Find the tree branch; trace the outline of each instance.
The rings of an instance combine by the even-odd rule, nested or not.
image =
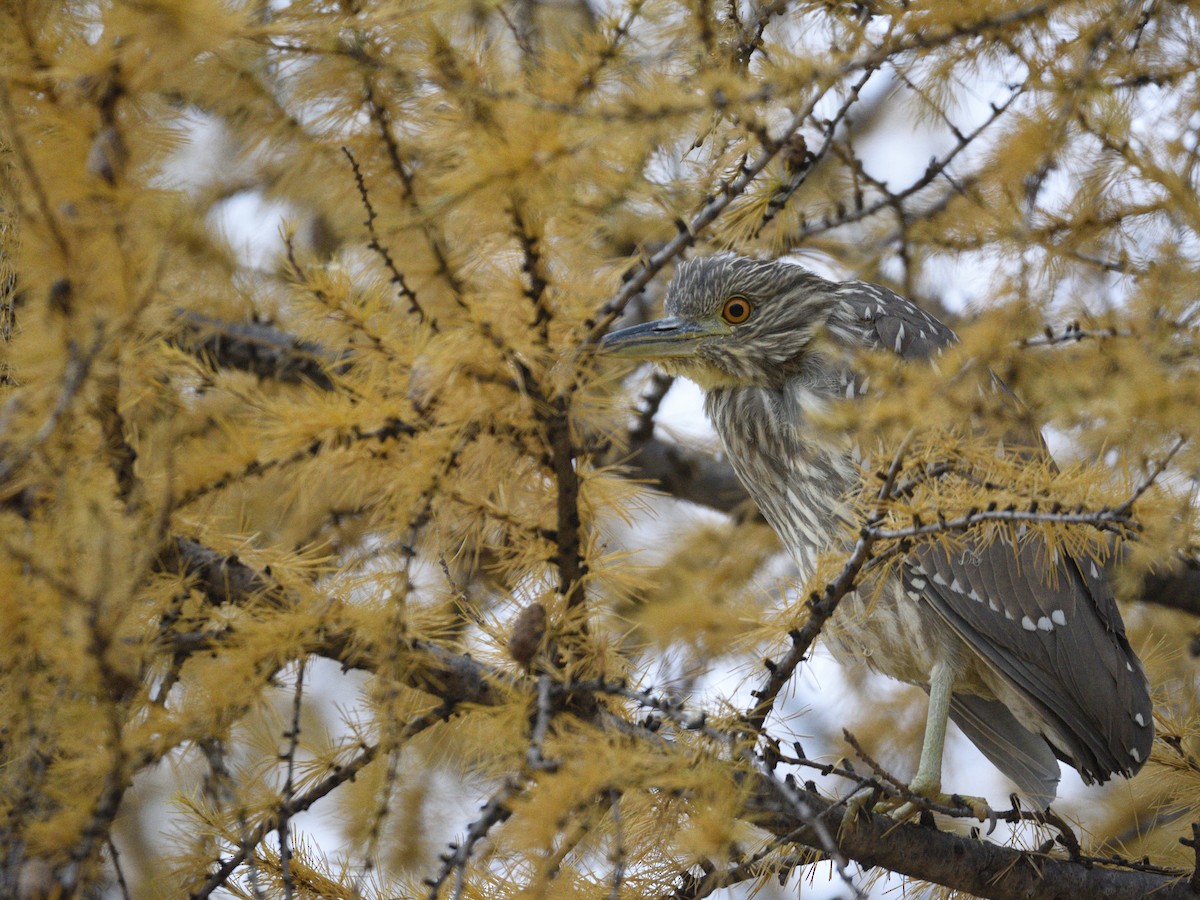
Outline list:
[[[215,368],[228,368],[287,383],[308,383],[320,389],[331,390],[334,385],[329,373],[342,374],[348,367],[344,354],[337,354],[316,343],[302,340],[276,327],[259,323],[235,323],[182,309],[175,312],[180,329],[166,337],[170,343],[200,358]]]
[[[842,825],[843,805],[820,796],[812,786],[802,789],[793,782],[783,794],[768,771],[757,767],[747,813],[754,822],[793,843],[822,849],[814,818],[800,814],[797,804],[786,799],[794,794],[829,833],[841,854],[863,866],[881,866],[897,872],[987,897],[1112,898],[1153,894],[1162,900],[1197,896],[1187,886],[1186,877],[1153,872],[1109,869],[1031,851],[1019,851],[915,825],[899,825],[890,818],[873,814],[859,818],[854,825]],[[535,681],[519,680],[470,657],[424,641],[409,641],[405,646],[413,661],[406,684],[438,696],[443,702],[439,710],[406,725],[405,733],[427,726],[461,704],[495,707],[509,690],[527,693],[530,704],[535,704]],[[232,557],[219,562],[216,554],[192,542],[181,542],[177,556],[207,579],[200,584],[217,585],[209,596],[220,602],[240,602],[233,588],[238,584],[251,593],[242,596],[278,595],[268,579]],[[310,642],[311,652],[333,659],[347,666],[372,670],[377,656],[362,635],[338,627],[332,614],[329,625]],[[378,748],[365,747],[359,756],[256,826],[251,837],[253,846],[278,827],[280,815],[293,816],[349,779],[375,756]],[[191,896],[204,898],[221,885],[247,857],[242,849],[220,863],[215,873]],[[627,722],[626,733],[661,742],[655,732]],[[589,685],[573,684],[571,692],[586,690]]]
[[[880,866],[888,870],[994,900],[1013,900],[1036,897],[1046,900],[1108,900],[1152,896],[1160,900],[1196,897],[1185,876],[1101,868],[1034,851],[1023,851],[917,825],[899,824],[887,816],[870,813],[843,823],[843,806],[812,794],[808,802],[820,810],[821,819],[837,833],[837,844],[842,853],[864,867]],[[757,824],[790,841],[819,846],[815,832],[764,784],[757,785],[750,802],[760,815]]]

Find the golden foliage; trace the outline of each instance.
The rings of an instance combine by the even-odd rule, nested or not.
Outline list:
[[[1193,4],[946,2],[712,4],[633,0],[598,9],[584,2],[55,2],[16,0],[0,9],[0,753],[0,895],[84,896],[113,883],[133,894],[288,896],[655,896],[723,874],[752,886],[827,849],[811,836],[779,837],[751,740],[753,715],[734,699],[742,678],[807,618],[806,594],[769,603],[780,569],[774,536],[760,524],[700,521],[679,503],[666,509],[655,572],[634,551],[651,531],[625,449],[647,438],[628,431],[633,386],[595,353],[596,338],[622,313],[642,315],[685,250],[790,254],[891,283],[921,301],[958,300],[947,271],[986,281],[937,370],[870,358],[871,400],[831,411],[830,426],[852,430],[877,469],[905,439],[910,493],[879,512],[896,531],[985,508],[1126,509],[1123,585],[1195,551],[1197,347],[1196,52],[1200,29]],[[1150,655],[1165,737],[1145,775],[1154,802],[1098,800],[1078,812],[1096,845],[1186,868],[1179,824],[1197,820],[1195,662],[1177,643],[1196,619],[1137,604],[1129,632]],[[1084,521],[1030,521],[1051,547],[1107,560],[1109,535]],[[993,452],[997,437],[1027,439],[1046,424],[1069,452],[1058,469]],[[506,651],[519,611],[538,603],[547,616],[528,660]],[[898,146],[934,160],[907,181],[880,162]],[[779,746],[818,723],[775,720],[768,735]],[[845,561],[829,559],[808,589],[821,588]],[[820,756],[842,746],[834,727]]]

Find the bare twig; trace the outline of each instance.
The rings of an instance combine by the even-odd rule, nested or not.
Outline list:
[[[624,19],[620,21],[607,42],[596,54],[592,63],[580,79],[573,92],[573,101],[578,102],[598,85],[598,76],[617,56],[621,45],[641,13],[646,0],[631,0]]]
[[[624,834],[620,809],[621,794],[613,787],[609,792],[609,807],[614,829],[613,846],[609,856],[613,867],[610,879],[610,900],[620,900],[620,891],[625,878],[626,854],[624,843]]]
[[[544,674],[538,677],[537,700],[537,708],[529,746],[526,752],[527,763],[533,771],[555,772],[558,768],[558,763],[545,758],[543,748],[555,710],[553,683],[550,675]]]
[[[302,659],[297,667],[290,724],[284,735],[287,744],[282,756],[285,763],[285,778],[281,797],[282,801],[281,808],[285,810],[295,797],[295,759],[299,744],[305,664]],[[285,900],[291,900],[293,893],[291,870],[292,850],[290,844],[290,816],[285,812],[280,815],[276,830],[279,844],[280,875],[284,890]]]
[[[1017,340],[1015,345],[1021,348],[1046,347],[1077,343],[1087,340],[1100,340],[1119,337],[1136,337],[1135,332],[1125,329],[1110,328],[1094,329],[1085,329],[1077,322],[1071,322],[1058,331],[1048,325],[1042,334]]]
[[[216,869],[206,881],[188,895],[191,900],[203,900],[225,884],[232,875],[247,859],[252,850],[270,833],[277,830],[283,817],[292,817],[310,808],[318,801],[346,782],[354,780],[362,769],[376,759],[379,749],[378,745],[360,745],[359,753],[347,762],[339,765],[327,776],[307,791],[280,805],[256,827],[249,832],[241,842],[238,850],[225,859],[217,861]],[[406,739],[443,720],[449,713],[448,707],[439,707],[407,723],[402,732]]]
[[[1180,435],[1164,456],[1157,462],[1150,466],[1142,480],[1128,498],[1116,507],[1114,511],[1121,513],[1129,513],[1134,505],[1158,479],[1170,464],[1173,459],[1189,440],[1185,437]]]
[[[1192,849],[1195,860],[1193,870],[1189,879],[1189,884],[1193,891],[1200,893],[1200,822],[1192,822],[1191,827],[1192,837],[1189,839],[1181,837],[1179,843]]]
[[[1040,511],[1036,501],[1027,509],[1014,508],[975,510],[960,516],[941,519],[937,522],[916,524],[910,527],[890,529],[877,527],[869,528],[873,540],[888,541],[922,538],[940,534],[967,530],[977,525],[990,522],[1000,522],[1008,524],[1064,524],[1089,526],[1099,531],[1111,533],[1127,539],[1133,537],[1141,528],[1123,503],[1117,507],[1103,507],[1097,510],[1080,510],[1072,512]]]
[[[630,432],[630,443],[636,447],[648,441],[653,435],[655,419],[663,401],[675,382],[674,377],[656,370],[651,377],[650,387],[642,397],[636,423]]]
[[[428,321],[433,330],[437,330],[436,320],[429,318],[420,303],[417,296],[408,284],[405,276],[397,266],[388,248],[381,242],[375,227],[377,214],[371,201],[362,171],[356,159],[348,147],[343,146],[342,151],[350,162],[359,196],[368,216],[364,222],[370,239],[367,246],[381,258],[390,275],[391,282],[397,289],[401,298],[408,302],[409,310],[421,321]]]
[[[844,101],[831,119],[823,125],[824,139],[820,147],[791,175],[785,188],[774,195],[752,233],[754,237],[758,237],[766,226],[786,207],[787,203],[805,181],[810,171],[828,152],[833,142],[837,130],[861,95],[861,91],[878,69],[879,64],[866,66],[857,81],[852,84]]]
[[[111,833],[106,840],[107,845],[117,879],[118,884],[123,900],[132,900],[132,895],[121,865],[119,853],[111,835]]]
[[[482,807],[480,817],[470,824],[462,842],[450,844],[449,852],[442,856],[442,866],[437,875],[427,881],[430,889],[426,900],[437,900],[442,887],[453,873],[455,877],[451,899],[458,900],[463,896],[466,885],[466,869],[475,846],[486,837],[492,828],[508,819],[512,813],[508,804],[522,789],[520,783],[513,779],[507,779]]]
[[[828,217],[810,225],[803,221],[799,229],[788,234],[788,243],[795,247],[810,238],[842,226],[863,220],[889,207],[900,210],[905,201],[931,184],[946,171],[952,162],[964,151],[991,125],[1004,115],[1015,101],[1025,92],[1025,86],[1018,86],[1003,103],[992,105],[990,114],[973,130],[961,135],[952,148],[941,156],[932,158],[923,174],[904,189],[889,193],[875,202],[840,210],[836,215]]]
[[[760,757],[747,751],[743,754],[751,763],[768,789],[775,792],[793,811],[798,820],[815,832],[818,845],[827,852],[833,861],[841,879],[859,900],[867,896],[855,884],[847,869],[847,858],[838,846],[831,831],[821,816],[822,810],[810,802],[810,796],[807,792],[799,790],[789,778],[781,780],[775,777]]]

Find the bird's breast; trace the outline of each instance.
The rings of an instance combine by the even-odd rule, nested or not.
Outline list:
[[[758,389],[711,391],[707,396],[707,410],[740,479],[798,565],[801,583],[813,574],[818,558],[828,550],[847,549],[854,536],[850,506],[861,481],[849,440],[830,435],[813,420],[812,412],[830,400],[810,390],[777,391]],[[972,668],[972,656],[927,603],[912,601],[904,593],[900,580],[889,574],[880,579],[872,578],[843,600],[825,636],[828,647],[839,660],[864,663],[883,674],[915,684],[927,684],[930,659],[948,656],[958,678],[984,696],[991,695]]]
[[[810,575],[820,554],[842,541],[847,501],[857,482],[857,473],[848,442],[813,425],[811,415],[829,401],[827,397],[797,384],[782,389],[734,388],[708,392],[705,406],[737,475],[806,576]]]

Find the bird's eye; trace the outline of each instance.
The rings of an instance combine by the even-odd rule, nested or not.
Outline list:
[[[737,325],[746,322],[751,314],[751,304],[745,297],[735,295],[726,300],[721,312],[722,320],[731,325]]]

